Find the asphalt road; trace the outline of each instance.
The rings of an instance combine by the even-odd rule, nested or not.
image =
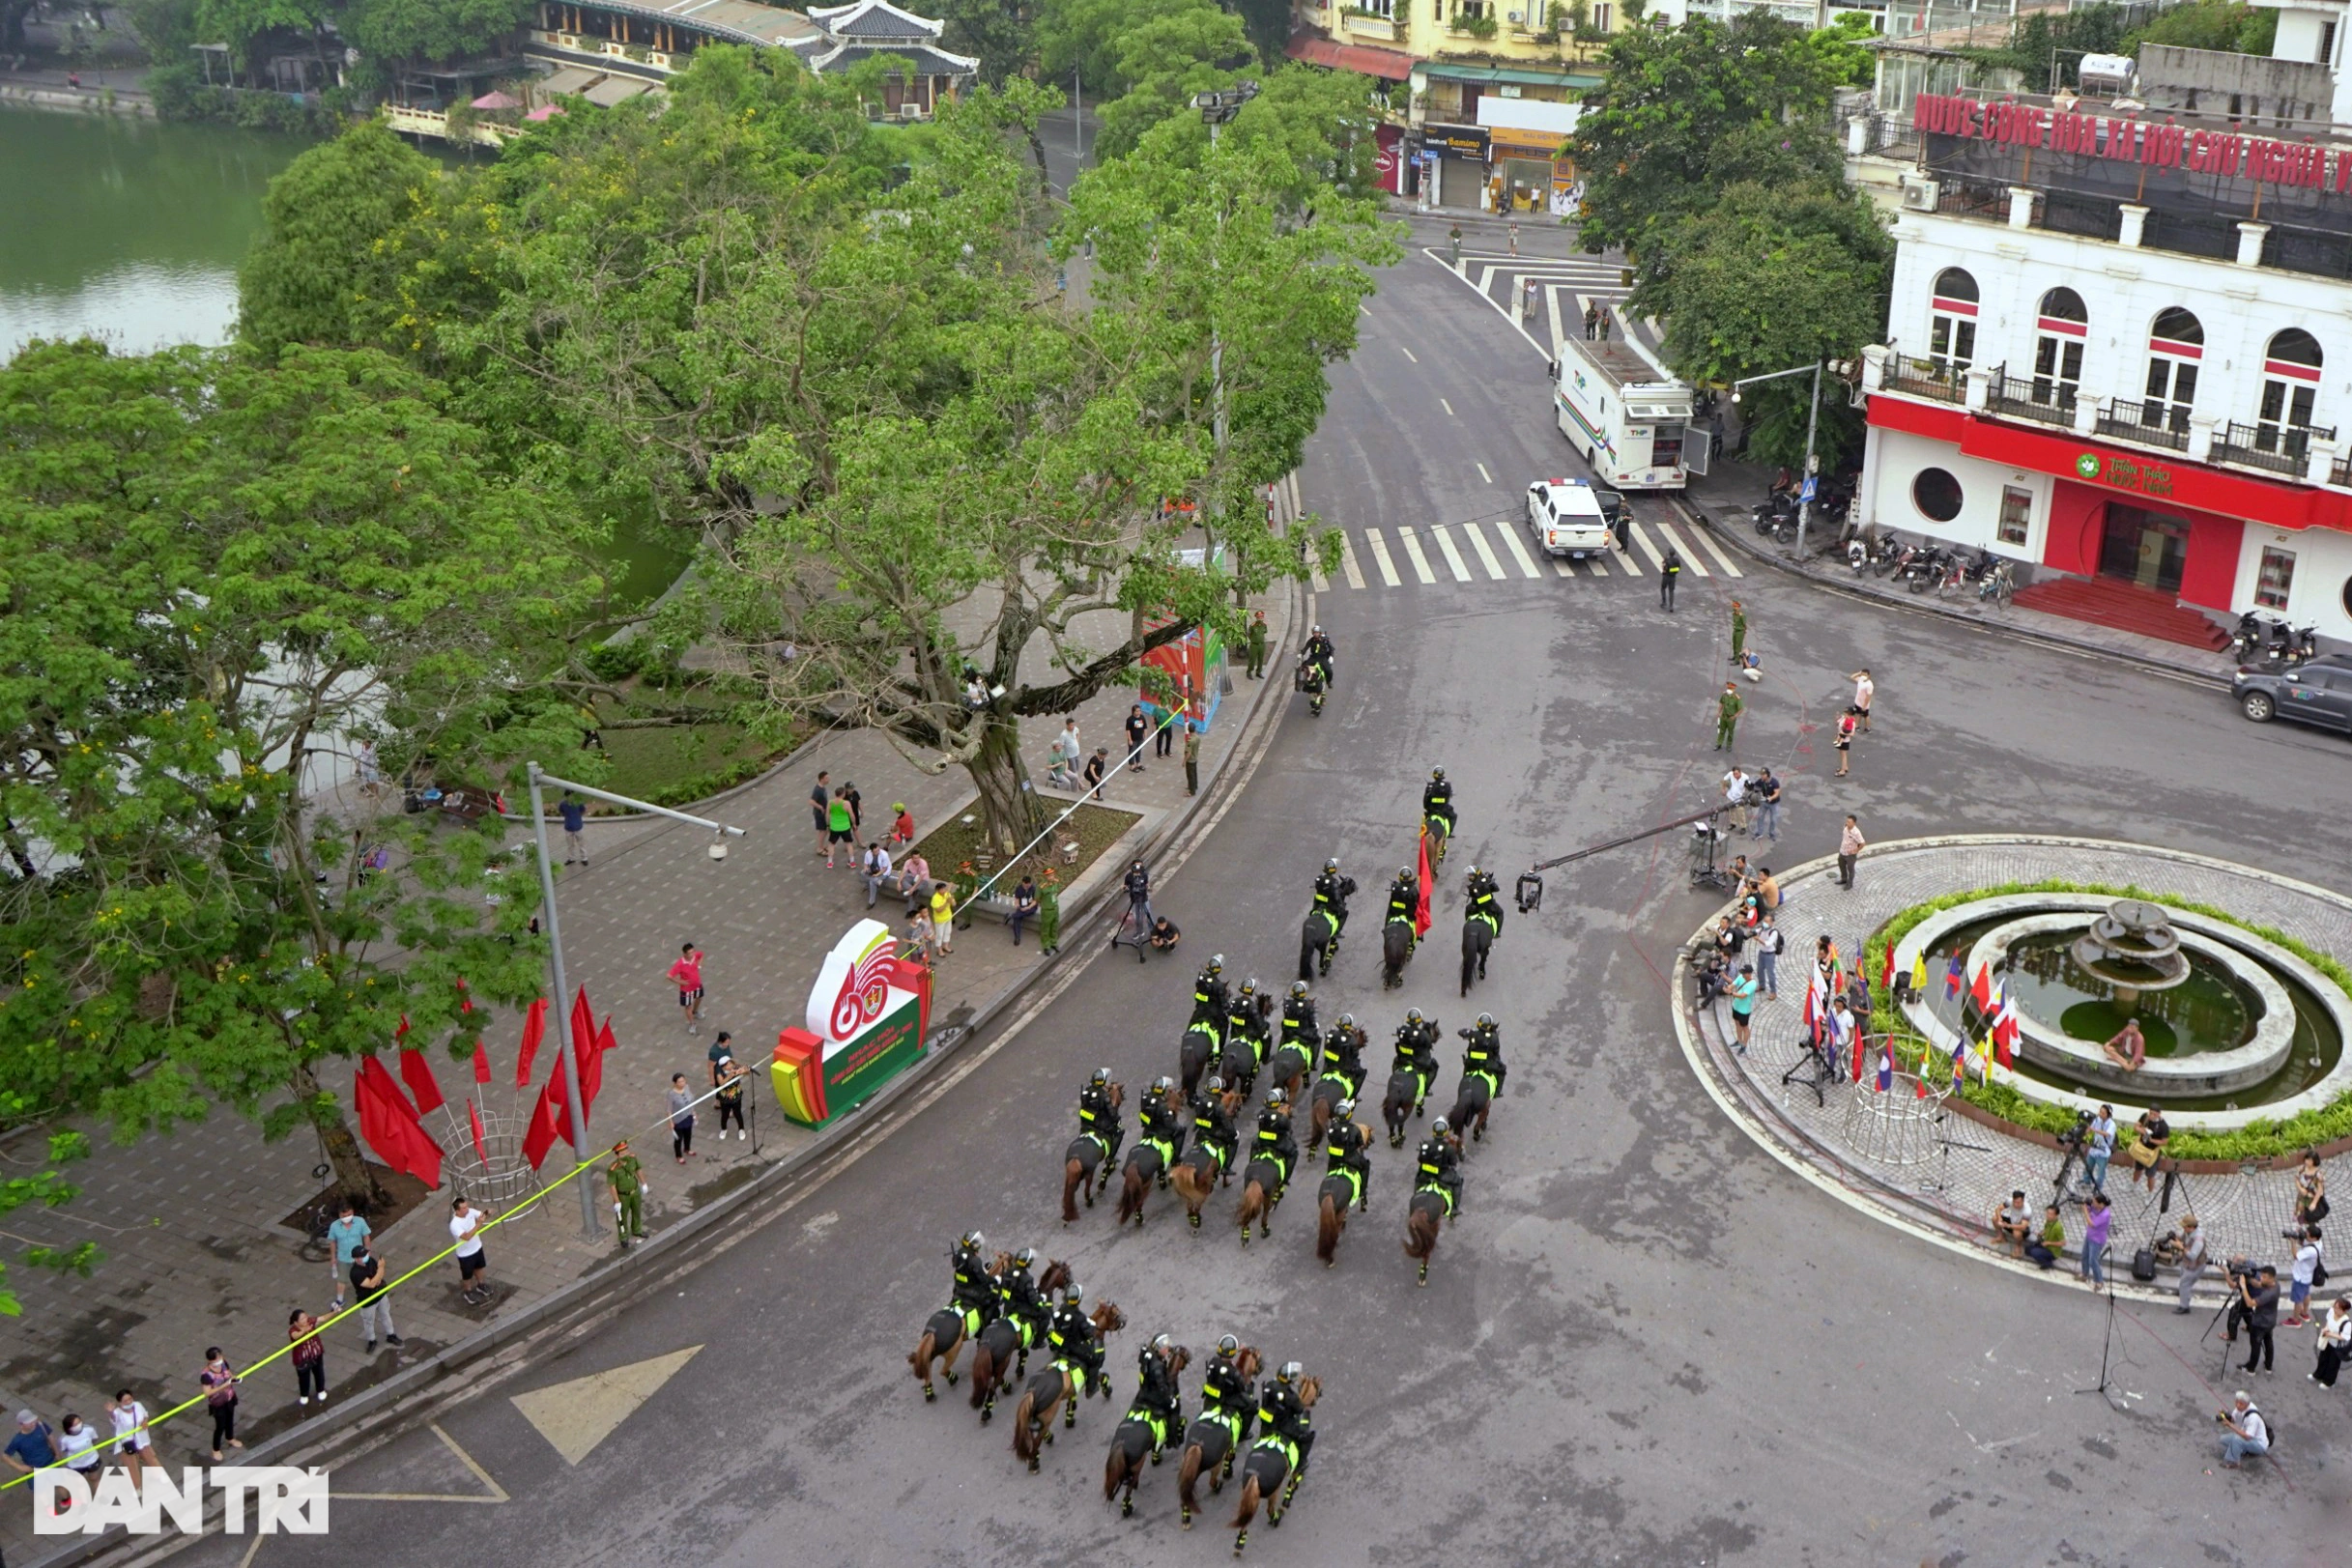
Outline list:
[[[1652,576],[1457,582],[1430,585],[1331,587],[1317,606],[1340,651],[1338,690],[1322,720],[1292,712],[1246,795],[1161,895],[1189,935],[1179,962],[1099,959],[1021,1034],[874,1153],[647,1304],[443,1423],[511,1501],[338,1500],[330,1539],[273,1538],[251,1559],[270,1568],[347,1562],[1029,1564],[1219,1561],[1231,1544],[1222,1519],[1178,1533],[1171,1466],[1150,1472],[1132,1523],[1099,1498],[1110,1413],[1096,1402],[1032,1478],[957,1399],[924,1406],[904,1358],[946,1287],[945,1249],[970,1224],[1000,1247],[1034,1241],[1129,1317],[1109,1354],[1124,1398],[1139,1345],[1163,1327],[1199,1352],[1226,1329],[1326,1379],[1314,1472],[1282,1529],[1253,1534],[1251,1560],[1306,1563],[2340,1563],[2344,1417],[2307,1383],[2309,1338],[2282,1335],[2280,1374],[2256,1388],[2288,1434],[2280,1468],[2212,1471],[2217,1356],[2197,1319],[2124,1304],[2111,1339],[2123,1410],[2071,1392],[2097,1381],[2108,1305],[2076,1284],[2027,1282],[1910,1240],[1791,1178],[1717,1114],[1674,1046],[1661,975],[1710,901],[1686,889],[1678,834],[1554,873],[1539,916],[1511,918],[1486,985],[1458,1001],[1449,961],[1464,863],[1518,866],[1694,810],[1722,771],[1708,741],[1727,643],[1723,581],[1686,582],[1678,614],[1660,613]],[[1791,773],[1783,858],[1827,853],[1847,809],[1878,839],[1954,830],[2080,831],[2178,845],[2342,885],[2352,855],[2337,824],[2352,756],[2343,739],[2243,723],[2215,692],[1838,598],[1764,574],[1739,581],[1767,664],[1737,750]],[[1286,980],[1310,875],[1329,852],[1376,892],[1409,851],[1420,781],[1434,762],[1456,778],[1463,824],[1434,930],[1400,993],[1381,994],[1368,941],[1353,940],[1321,1005],[1364,1018],[1381,1051],[1408,1004],[1455,1028],[1481,1007],[1501,1016],[1512,1077],[1423,1291],[1399,1248],[1407,1154],[1378,1148],[1373,1201],[1328,1273],[1311,1257],[1310,1185],[1280,1212],[1272,1243],[1242,1248],[1224,1225],[1191,1236],[1164,1198],[1141,1233],[1114,1234],[1104,1208],[1065,1233],[1053,1211],[1076,1087],[1101,1063],[1134,1087],[1172,1066],[1193,965],[1215,948],[1235,975]],[[1509,515],[1528,477],[1575,470],[1549,419],[1538,356],[1475,293],[1418,254],[1385,280],[1303,474],[1307,504],[1353,529]],[[575,1466],[505,1396],[702,1348]],[[438,1437],[420,1432],[337,1472],[337,1493],[483,1493]],[[1830,783],[1821,727],[1862,664],[1879,675],[1879,717],[1848,782]],[[185,1560],[236,1564],[247,1544],[214,1540]]]

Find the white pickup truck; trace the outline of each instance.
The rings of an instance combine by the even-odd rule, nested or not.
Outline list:
[[[1598,490],[1583,478],[1555,478],[1536,481],[1528,487],[1528,525],[1536,544],[1550,556],[1578,559],[1608,554],[1612,547],[1611,520]]]

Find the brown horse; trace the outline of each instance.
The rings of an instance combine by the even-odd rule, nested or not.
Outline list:
[[[1055,1410],[1065,1406],[1064,1426],[1074,1428],[1080,1390],[1079,1375],[1059,1355],[1049,1367],[1028,1378],[1016,1411],[1013,1448],[1033,1474],[1039,1470],[1041,1446],[1054,1441],[1050,1426]],[[1097,1306],[1089,1320],[1099,1341],[1123,1328],[1126,1321],[1115,1304],[1106,1301]],[[1098,1381],[1093,1391],[1107,1401],[1109,1395],[1109,1379],[1105,1376]]]
[[[1220,1183],[1229,1183],[1230,1176],[1216,1149],[1196,1143],[1192,1149],[1185,1154],[1169,1173],[1170,1182],[1185,1204],[1190,1228],[1197,1232],[1200,1228],[1202,1208]],[[1238,1090],[1229,1088],[1219,1097],[1229,1120],[1237,1111],[1240,1098]]]
[[[1234,1415],[1201,1414],[1189,1425],[1180,1458],[1178,1477],[1181,1527],[1189,1529],[1198,1505],[1194,1489],[1201,1474],[1208,1473],[1212,1492],[1220,1492],[1224,1479],[1230,1475],[1234,1457],[1248,1430],[1254,1412],[1254,1382],[1263,1367],[1262,1356],[1254,1347],[1244,1346],[1232,1358],[1242,1380],[1248,1406]]]
[[[1408,1237],[1404,1243],[1405,1254],[1419,1261],[1419,1285],[1426,1286],[1430,1259],[1437,1245],[1442,1220],[1449,1216],[1450,1204],[1445,1192],[1425,1187],[1415,1192],[1410,1201],[1408,1219]]]
[[[1143,1127],[1139,1125],[1137,1141],[1128,1155],[1122,1174],[1122,1188],[1117,1211],[1117,1223],[1123,1226],[1132,1218],[1139,1229],[1142,1223],[1144,1204],[1154,1181],[1158,1180],[1164,1188],[1169,1175],[1161,1149],[1140,1135]],[[1173,1088],[1158,1101],[1168,1113],[1172,1125],[1177,1108]],[[1178,1125],[1169,1147],[1182,1144],[1182,1126]],[[1144,1123],[1141,1111],[1150,1109],[1153,1102],[1149,1099],[1139,1110],[1139,1123]]]
[[[1271,1086],[1281,1088],[1289,1101],[1295,1105],[1304,1092],[1305,1076],[1313,1063],[1314,1048],[1303,1041],[1292,1041],[1279,1045],[1270,1058],[1264,1074]]]
[[[1234,1552],[1237,1556],[1246,1549],[1249,1525],[1262,1499],[1266,1504],[1269,1529],[1277,1527],[1298,1488],[1298,1477],[1292,1473],[1289,1443],[1276,1435],[1267,1434],[1255,1441],[1241,1464],[1244,1480],[1233,1525],[1238,1532]],[[1297,1391],[1302,1405],[1310,1411],[1319,1396],[1319,1382],[1314,1377],[1302,1378]]]
[[[988,1324],[976,1338],[971,1372],[970,1408],[979,1411],[983,1425],[991,1420],[994,1397],[1010,1381],[1008,1367],[1014,1376],[1025,1376],[1028,1348],[1015,1323],[999,1315]],[[1066,1262],[1050,1260],[1035,1282],[1042,1299],[1070,1284],[1072,1272]]]
[[[1238,1220],[1243,1245],[1248,1246],[1251,1225],[1258,1225],[1261,1236],[1270,1236],[1271,1215],[1283,1194],[1284,1175],[1279,1164],[1271,1157],[1258,1156],[1247,1160],[1244,1169],[1245,1186],[1238,1212]]]
[[[1107,1501],[1124,1487],[1125,1495],[1121,1501],[1121,1517],[1133,1517],[1134,1489],[1139,1480],[1147,1452],[1152,1465],[1158,1465],[1168,1440],[1174,1436],[1138,1406],[1132,1407],[1115,1431],[1106,1461],[1104,1496]],[[1171,1379],[1189,1366],[1190,1351],[1181,1346],[1173,1348],[1168,1365]]]
[[[944,1357],[943,1374],[951,1388],[959,1379],[953,1367],[967,1335],[966,1316],[962,1310],[951,1304],[932,1313],[914,1351],[906,1358],[928,1403],[936,1399],[932,1367],[932,1360]],[[998,1252],[987,1271],[999,1276],[1010,1264],[1010,1253]]]
[[[1352,1169],[1335,1169],[1326,1175],[1319,1188],[1319,1225],[1316,1255],[1328,1268],[1335,1266],[1335,1250],[1346,1224],[1350,1205],[1364,1202],[1360,1177]]]
[[[1092,1133],[1081,1133],[1065,1151],[1065,1184],[1062,1199],[1062,1218],[1066,1226],[1078,1218],[1076,1200],[1082,1183],[1085,1205],[1093,1208],[1098,1183],[1107,1182],[1111,1152],[1104,1141]],[[1124,1087],[1114,1080],[1107,1086],[1110,1102],[1114,1113],[1124,1104]]]

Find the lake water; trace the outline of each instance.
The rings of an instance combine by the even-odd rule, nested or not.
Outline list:
[[[270,180],[311,143],[303,138],[204,124],[162,124],[127,118],[0,108],[0,362],[14,356],[27,339],[96,336],[120,353],[144,353],[178,343],[219,344],[231,337],[237,314],[236,271],[262,228],[262,203]],[[688,556],[647,524],[643,531],[625,523],[604,556],[624,600],[648,599],[674,579]]]

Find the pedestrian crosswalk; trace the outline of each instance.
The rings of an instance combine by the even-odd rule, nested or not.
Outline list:
[[[1369,527],[1340,531],[1339,581],[1350,591],[1379,591],[1406,586],[1408,580],[1420,586],[1436,588],[1553,578],[1637,578],[1662,570],[1666,549],[1672,548],[1692,577],[1737,579],[1744,573],[1704,529],[1661,522],[1633,521],[1628,525],[1629,548],[1581,561],[1536,556],[1508,519],[1483,519],[1423,526]],[[1318,593],[1331,591],[1334,583],[1319,567],[1309,574]]]
[[[1464,255],[1456,275],[1527,328],[1542,344],[1555,344],[1570,336],[1582,336],[1584,312],[1591,306],[1604,306],[1617,315],[1627,293],[1619,263],[1599,259],[1511,257],[1473,251]],[[1427,254],[1442,261],[1445,253],[1433,248]],[[1532,314],[1529,309],[1531,284],[1534,290]]]

